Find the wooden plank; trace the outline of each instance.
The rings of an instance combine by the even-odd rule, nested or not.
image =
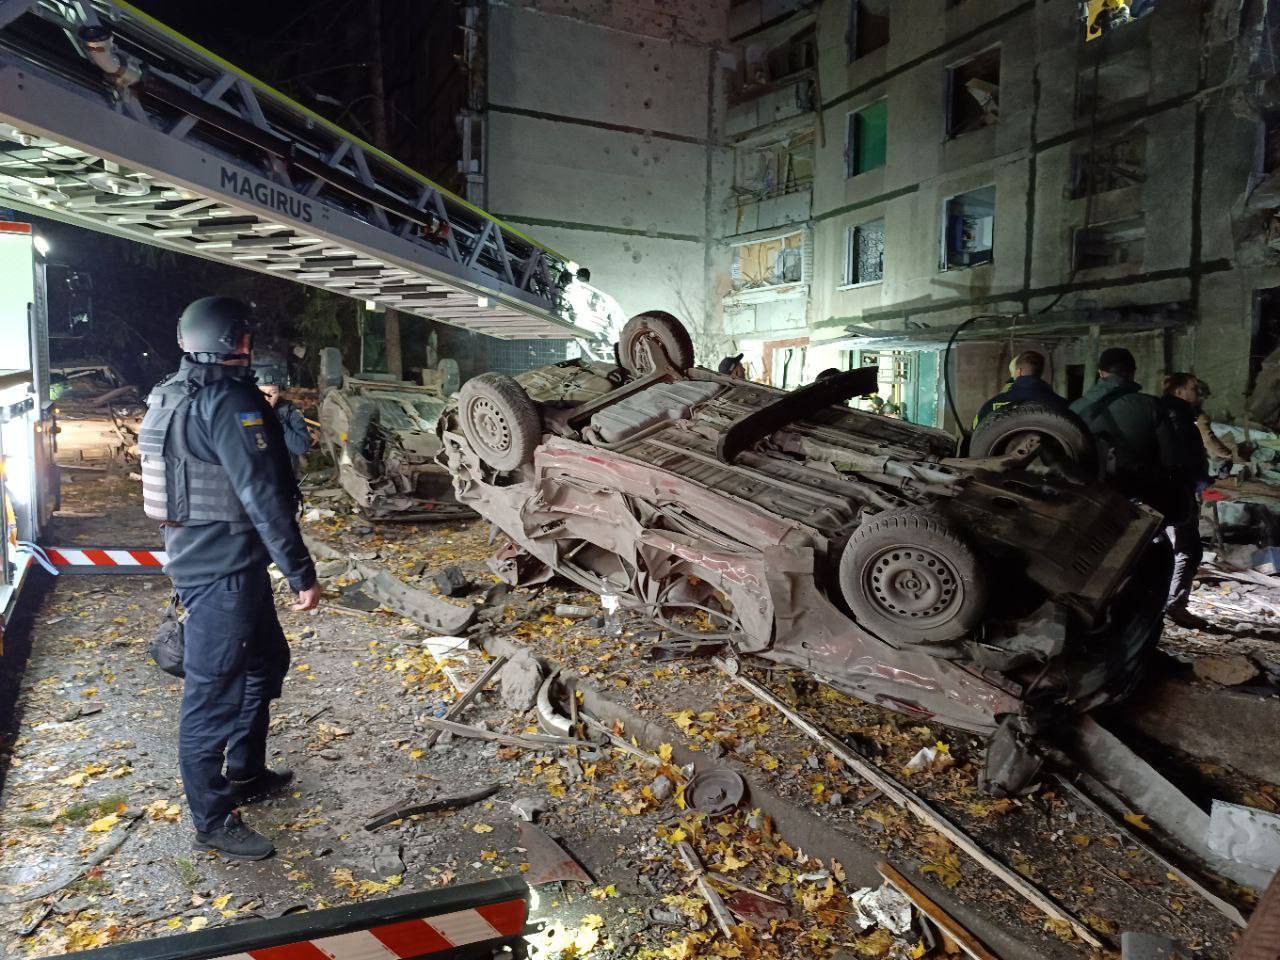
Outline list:
[[[916,794],[897,782],[786,705],[769,691],[740,674],[736,665],[716,657],[714,662],[733,681],[783,714],[791,723],[834,755],[895,803],[907,810],[932,829],[942,834],[986,870],[1050,917],[1069,925],[1078,937],[1089,945],[1102,949],[1104,944],[1089,928],[1024,877],[980,847],[977,842]]]
[[[442,719],[449,721],[455,720],[489,683],[497,673],[508,661],[508,657],[504,655],[495,658],[477,681],[451,705]],[[435,729],[428,736],[425,744],[426,748],[433,747],[443,730]]]
[[[882,861],[876,867],[883,878],[911,900],[920,911],[940,928],[948,938],[973,960],[1000,960],[996,956],[937,904],[912,884],[888,862]]]

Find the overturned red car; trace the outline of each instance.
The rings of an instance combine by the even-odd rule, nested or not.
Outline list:
[[[441,458],[451,471],[457,498],[501,529],[514,544],[499,569],[513,583],[548,571],[656,617],[683,608],[704,610],[738,653],[803,670],[867,702],[994,737],[987,780],[996,793],[1020,789],[1039,765],[1030,747],[1038,734],[1070,714],[1123,698],[1132,690],[1161,628],[1167,569],[1153,543],[1161,517],[1099,482],[1083,482],[1044,467],[1014,421],[998,457],[958,458],[952,438],[940,431],[848,408],[844,401],[876,390],[874,369],[849,371],[788,392],[696,368],[689,334],[670,314],[636,316],[624,327],[614,364],[573,360],[511,378],[490,373],[468,380],[440,420]]]

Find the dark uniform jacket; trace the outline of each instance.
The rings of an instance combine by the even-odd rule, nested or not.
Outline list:
[[[979,410],[973,422],[974,427],[993,412],[1013,403],[1026,402],[1036,402],[1057,410],[1067,410],[1067,401],[1055,392],[1041,377],[1034,375],[1023,375],[1009,381],[1006,390],[985,402]]]
[[[193,455],[223,466],[249,521],[167,524],[163,527],[168,560],[165,571],[177,587],[198,586],[238,572],[276,563],[296,593],[313,586],[316,580],[314,567],[295,516],[299,494],[280,422],[250,376],[248,368],[196,363],[184,357],[178,376],[202,384],[188,407],[186,441]]]
[[[1165,395],[1159,399],[1160,418],[1158,432],[1162,463],[1176,482],[1191,489],[1202,489],[1209,478],[1208,458],[1203,438],[1196,421],[1197,411],[1190,403],[1178,397]]]
[[[304,418],[298,408],[290,402],[282,399],[276,405],[275,412],[282,428],[285,443],[289,453],[296,458],[305,455],[311,447],[311,438]]]

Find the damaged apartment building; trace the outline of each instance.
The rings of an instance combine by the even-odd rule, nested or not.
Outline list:
[[[1139,359],[1139,379],[1153,390],[1168,370],[1192,369],[1211,385],[1214,416],[1241,420],[1265,357],[1280,344],[1279,192],[1272,178],[1280,168],[1280,113],[1276,113],[1276,25],[1267,4],[1181,0],[1076,3],[1072,0],[832,0],[812,4],[743,0],[730,7],[733,78],[728,82],[724,137],[734,154],[734,182],[723,229],[730,289],[722,299],[724,327],[759,379],[792,388],[826,368],[880,365],[881,398],[914,422],[948,425],[942,374],[947,342],[959,331],[949,358],[956,411],[963,422],[1004,382],[1010,357],[1029,347],[1045,352],[1055,388],[1076,397],[1094,380],[1093,360],[1107,345],[1127,345]]]
[[[1265,364],[1280,337],[1280,104],[1274,5],[1236,0],[753,0],[642,0],[621,6],[600,0],[508,0],[472,5],[480,48],[473,80],[468,176],[475,199],[588,267],[618,319],[648,309],[670,310],[690,325],[702,364],[742,351],[752,377],[778,386],[797,387],[828,367],[880,366],[880,400],[912,421],[943,426],[966,421],[1005,380],[1010,356],[1030,347],[1044,351],[1055,388],[1069,398],[1088,388],[1100,350],[1121,343],[1136,353],[1141,383],[1156,391],[1164,372],[1192,369],[1213,388],[1207,405],[1216,419],[1244,420],[1252,393],[1280,395],[1280,360]],[[955,414],[949,416],[943,366],[949,366]]]

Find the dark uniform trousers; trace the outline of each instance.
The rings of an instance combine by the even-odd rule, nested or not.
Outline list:
[[[179,755],[182,780],[196,829],[204,833],[219,827],[237,803],[229,779],[250,779],[265,770],[270,700],[280,697],[291,654],[276,614],[269,575],[265,566],[236,573],[199,586],[178,588],[187,616],[185,623],[184,687],[179,730]]]

